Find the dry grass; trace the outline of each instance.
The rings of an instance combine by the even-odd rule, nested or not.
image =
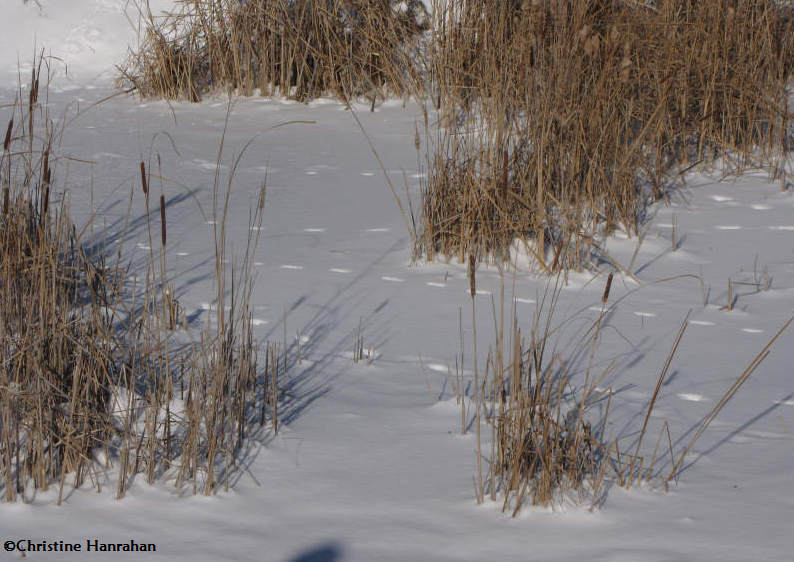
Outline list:
[[[475,403],[476,412],[478,473],[475,480],[478,502],[482,502],[488,494],[493,501],[500,499],[503,510],[515,515],[526,505],[555,507],[567,502],[599,505],[605,493],[604,483],[610,466],[610,447],[604,435],[609,411],[610,393],[595,391],[598,384],[614,366],[594,377],[588,366],[584,384],[577,388],[573,383],[568,360],[552,344],[560,328],[553,319],[559,292],[558,286],[547,293],[538,306],[528,334],[522,333],[514,313],[510,326],[505,329],[502,303],[498,319],[495,311],[496,343],[488,352],[485,375],[477,385]],[[602,313],[587,331],[574,355],[589,355],[598,343]],[[483,473],[481,459],[486,459],[487,470]],[[484,422],[488,431],[482,432],[479,425]]]
[[[475,339],[473,356],[474,368],[473,414],[469,411],[470,423],[464,412],[462,424],[475,423],[477,467],[474,480],[476,501],[481,504],[488,495],[492,501],[500,501],[503,510],[515,516],[526,506],[560,507],[566,505],[588,505],[592,510],[603,505],[609,487],[614,484],[627,489],[640,485],[668,488],[671,481],[677,481],[686,464],[695,444],[771,352],[771,348],[794,321],[791,317],[769,341],[731,385],[709,413],[697,424],[692,436],[685,446],[675,446],[667,420],[659,428],[652,450],[647,441],[651,418],[688,325],[688,314],[682,323],[648,400],[641,426],[616,436],[607,435],[613,393],[607,382],[617,365],[613,362],[600,372],[594,370],[596,352],[607,315],[618,303],[608,306],[612,276],[607,277],[600,313],[573,345],[561,352],[556,349],[562,332],[572,319],[558,321],[555,316],[560,287],[559,275],[539,302],[527,334],[522,333],[514,307],[510,326],[505,327],[504,282],[498,308],[493,305],[495,342],[488,351],[483,379],[479,379]],[[474,269],[469,261],[470,279],[474,295]]]
[[[773,166],[777,175],[779,158],[787,154],[787,90],[794,62],[792,11],[771,0],[668,1],[651,6],[633,2],[553,0],[524,1],[470,0],[439,0],[434,3],[433,39],[429,57],[436,106],[442,111],[442,129],[429,157],[429,177],[425,187],[423,232],[416,251],[432,259],[437,252],[447,256],[506,256],[514,238],[530,239],[541,269],[553,270],[587,264],[589,240],[617,227],[636,235],[647,198],[663,198],[671,179],[695,164],[712,162],[716,155],[730,153],[736,160],[735,172],[757,163]]]
[[[215,317],[189,341],[191,332],[180,329],[179,304],[167,279],[165,198],[160,196],[160,249],[153,243],[144,282],[128,279],[118,254],[115,259],[86,249],[103,245],[81,240],[81,232],[69,218],[67,200],[58,193],[58,169],[64,163],[55,152],[63,133],[46,111],[46,72],[39,62],[27,90],[20,88],[17,102],[11,109],[0,165],[3,205],[0,217],[0,367],[0,491],[6,501],[29,498],[35,491],[57,486],[59,503],[70,488],[89,484],[100,491],[113,473],[117,479],[116,496],[121,498],[136,477],[171,482],[178,488],[208,494],[229,485],[253,436],[278,427],[279,385],[287,365],[284,346],[268,346],[264,367],[259,360],[251,323],[252,264],[257,238],[250,238],[237,266],[226,266],[226,213],[230,193],[216,182],[215,231],[216,280]],[[252,227],[260,227],[265,204],[264,187],[250,218]],[[145,165],[141,165],[142,185],[148,211],[152,182]]]
[[[231,89],[249,96],[257,89],[265,96],[276,92],[301,101],[331,94],[342,100],[365,95],[371,98],[412,93],[418,84],[413,55],[419,33],[426,27],[428,18],[422,3],[416,0],[252,0],[182,0],[177,10],[156,18],[145,3],[142,7],[146,31],[140,50],[131,54],[128,64],[122,70],[124,82],[134,87],[141,95],[198,101],[205,92]]]

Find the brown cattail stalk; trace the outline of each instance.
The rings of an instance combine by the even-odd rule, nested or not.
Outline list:
[[[608,276],[604,291],[601,300],[603,304],[606,304],[608,300],[614,275],[611,271]]]
[[[4,152],[8,152],[10,145],[12,132],[14,123],[14,119],[13,118],[9,121],[6,133],[3,146]]]
[[[501,182],[502,186],[502,193],[504,203],[507,207],[508,203],[507,199],[508,195],[508,174],[509,158],[508,151],[506,148],[503,153],[503,157],[502,178]]]
[[[141,161],[140,166],[141,179],[142,189],[144,194],[148,199],[148,187],[147,178],[144,161]]]
[[[166,247],[166,214],[165,197],[161,193],[160,200],[160,208],[161,230],[161,239],[162,247]]]
[[[476,294],[476,288],[475,265],[475,259],[474,254],[470,254],[468,262],[468,273],[470,288],[470,294],[473,299]]]

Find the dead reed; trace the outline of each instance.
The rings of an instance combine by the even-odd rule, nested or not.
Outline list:
[[[0,159],[0,183],[4,196],[0,243],[0,492],[7,502],[31,497],[34,491],[56,486],[59,503],[68,489],[89,484],[100,491],[114,474],[118,499],[123,496],[136,477],[171,482],[179,489],[208,494],[230,486],[240,455],[252,438],[278,428],[279,389],[288,364],[284,346],[268,345],[264,367],[260,363],[251,323],[252,261],[258,242],[251,233],[243,252],[227,266],[226,213],[230,193],[216,181],[216,236],[216,317],[191,338],[192,330],[179,337],[178,304],[167,278],[165,247],[167,239],[166,198],[160,197],[161,252],[159,266],[152,250],[143,284],[128,279],[119,254],[114,264],[107,255],[91,252],[70,218],[66,197],[57,192],[60,158],[54,151],[64,132],[47,113],[47,105],[39,100],[46,95],[47,69],[38,61],[27,90],[21,89],[12,109]],[[250,233],[259,232],[265,205],[264,186],[250,219]],[[152,180],[142,163],[141,180],[147,204]]]
[[[140,95],[198,101],[205,92],[231,89],[248,96],[258,89],[263,95],[280,94],[300,101],[331,94],[346,102],[350,97],[367,96],[374,102],[377,96],[412,94],[419,83],[414,61],[417,39],[429,22],[423,3],[417,0],[248,0],[182,0],[175,11],[155,17],[144,0],[140,10],[146,29],[141,48],[132,54],[122,71],[122,82],[137,89]]]
[[[610,371],[591,377],[589,368],[583,385],[575,389],[566,359],[553,348],[552,341],[557,330],[552,321],[559,290],[558,286],[546,294],[537,309],[527,337],[521,330],[515,313],[506,334],[503,319],[494,318],[497,334],[496,345],[488,351],[485,376],[476,391],[477,453],[478,457],[477,498],[481,503],[487,493],[493,501],[500,499],[503,510],[515,515],[526,505],[556,507],[568,501],[597,505],[601,502],[610,458],[610,449],[604,436],[611,394],[596,391],[596,386]],[[584,347],[597,345],[602,314],[591,327],[582,343]],[[482,419],[490,428],[490,444],[482,444],[479,428]],[[487,474],[483,475],[479,461],[490,447],[490,456],[487,460]],[[597,415],[593,413],[597,403],[603,408]]]
[[[572,348],[559,353],[554,347],[560,331],[570,320],[554,321],[560,281],[559,273],[556,284],[550,287],[539,303],[527,335],[522,334],[514,308],[510,328],[505,332],[504,303],[494,307],[495,344],[488,350],[484,378],[479,381],[475,362],[474,414],[468,413],[476,427],[477,473],[474,480],[476,501],[481,504],[487,494],[514,516],[526,505],[556,508],[568,504],[601,507],[611,483],[629,489],[638,485],[661,485],[666,491],[671,481],[677,482],[685,461],[697,441],[771,352],[771,348],[794,321],[791,317],[769,341],[731,385],[714,407],[701,421],[685,446],[675,448],[668,423],[662,423],[652,451],[645,442],[654,409],[688,325],[688,316],[684,319],[648,400],[641,426],[626,435],[608,436],[607,430],[612,400],[611,388],[601,388],[616,366],[613,362],[600,372],[593,371],[593,359],[607,313],[612,276],[607,278],[602,299],[602,311]],[[586,358],[586,366],[582,369],[584,380],[574,380],[576,358]],[[490,431],[481,433],[482,422]],[[483,460],[488,468],[483,474]]]
[[[718,154],[730,153],[736,160],[736,172],[758,162],[772,167],[788,152],[786,99],[794,61],[793,9],[771,0],[693,2],[688,0],[672,0],[654,4],[592,0],[499,1],[495,0],[436,0],[429,58],[434,101],[442,114],[442,127],[428,157],[429,177],[424,187],[423,230],[415,253],[432,259],[436,253],[463,260],[471,253],[503,260],[515,238],[529,242],[542,270],[580,267],[589,261],[589,241],[617,227],[636,235],[646,200],[663,198],[672,178],[698,163],[711,163]]]

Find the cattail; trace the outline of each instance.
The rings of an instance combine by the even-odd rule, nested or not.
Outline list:
[[[262,187],[260,191],[258,202],[258,209],[259,211],[263,211],[265,206],[266,194],[266,184],[263,183]]]
[[[42,220],[47,216],[49,203],[50,189],[49,184],[45,184],[45,186],[42,203],[41,208],[41,214]]]
[[[50,179],[49,156],[49,148],[45,150],[42,169],[43,169],[43,182],[45,185],[50,183]]]
[[[14,122],[13,117],[9,122],[6,133],[4,143],[4,152],[8,152],[9,148],[10,148],[11,136]]]
[[[145,165],[142,160],[140,164],[141,178],[142,188],[144,195],[148,197],[148,187],[146,175]]]
[[[36,81],[35,68],[32,70],[31,83],[31,88],[29,94],[29,109],[33,110],[32,109],[35,102],[36,89],[35,85]]]
[[[509,156],[506,148],[503,153],[502,185],[503,197],[505,201],[505,205],[507,205],[508,185],[508,160]]]
[[[160,200],[160,207],[161,229],[161,238],[162,246],[165,247],[166,245],[166,220],[165,197],[161,193]]]
[[[46,218],[48,211],[50,191],[50,186],[51,174],[49,164],[49,148],[47,148],[44,153],[42,179],[42,183],[44,190],[40,213],[42,221]]]
[[[603,304],[606,304],[608,300],[612,282],[613,280],[613,273],[610,273],[608,276],[602,299],[601,299]]]
[[[470,293],[472,298],[474,298],[476,294],[476,289],[475,266],[475,258],[473,252],[469,256],[468,269],[468,273],[470,285]]]

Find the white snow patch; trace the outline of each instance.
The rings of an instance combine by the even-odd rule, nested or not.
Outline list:
[[[697,402],[704,402],[709,400],[706,397],[700,394],[696,393],[677,393],[677,397],[684,401]]]

